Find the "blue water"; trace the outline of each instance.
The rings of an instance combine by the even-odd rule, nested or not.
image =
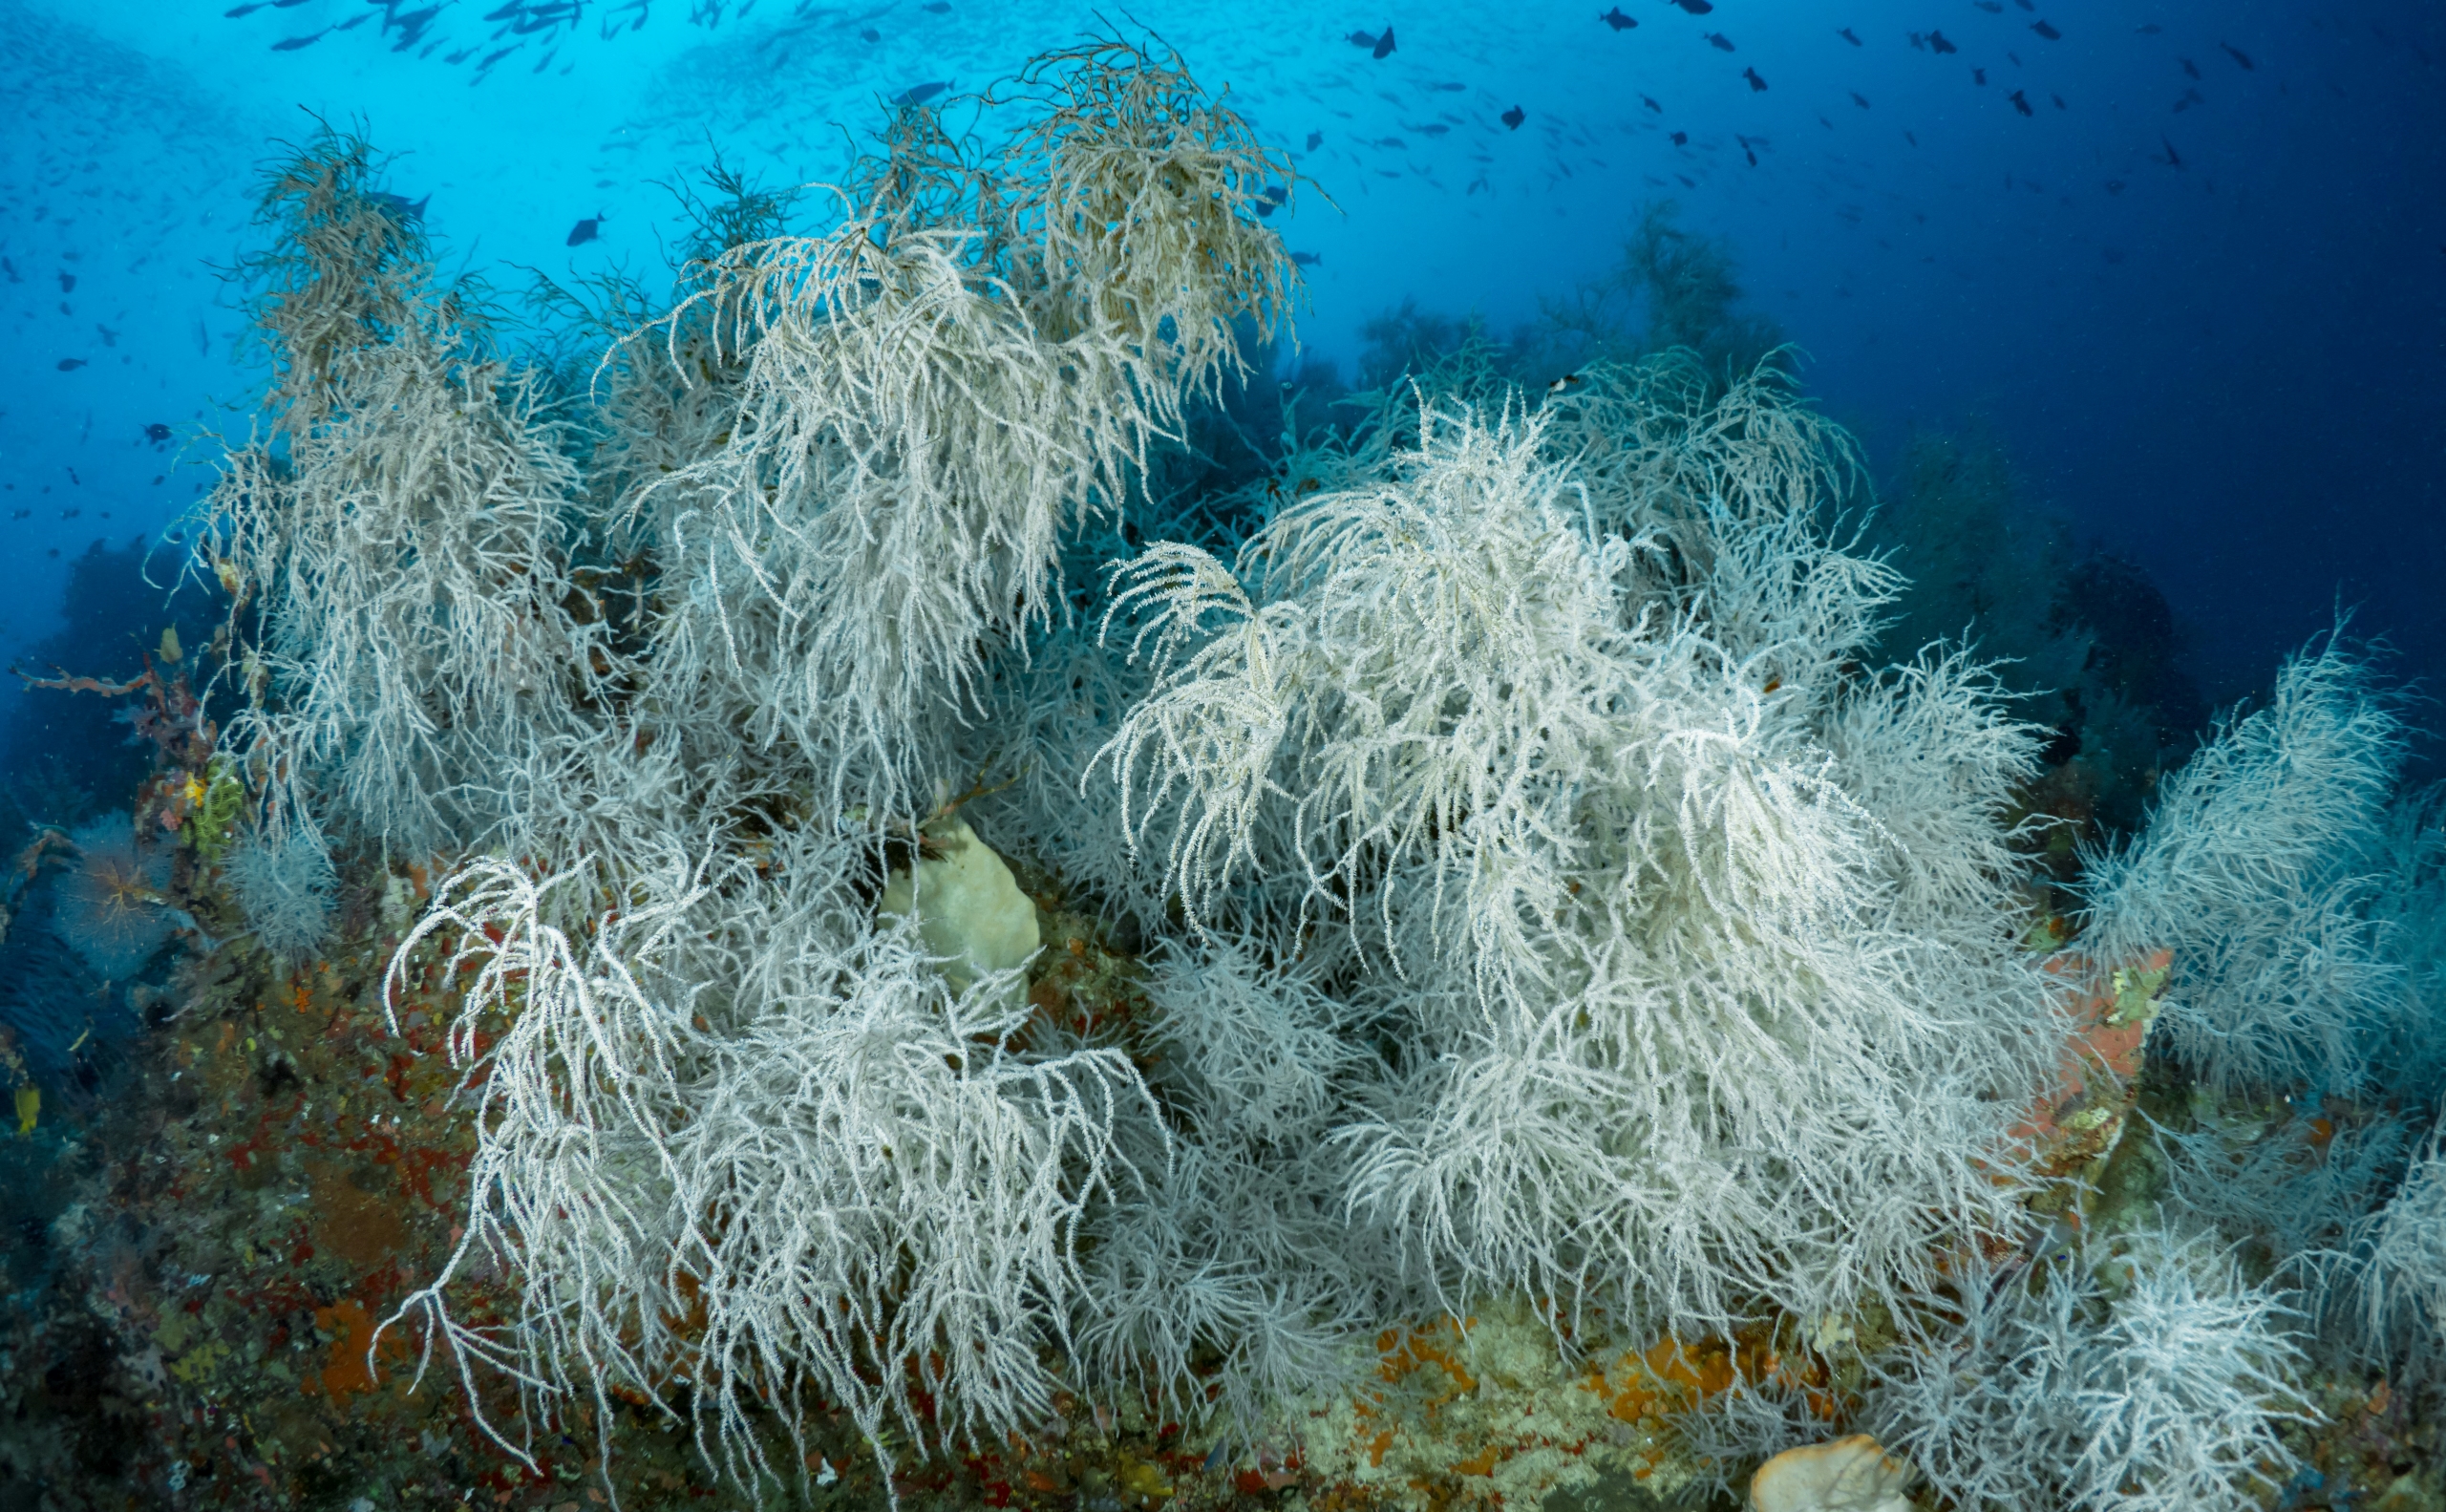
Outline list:
[[[1292,247],[1316,254],[1300,331],[1308,354],[1351,363],[1361,321],[1404,298],[1505,328],[1608,265],[1642,205],[1670,196],[1687,228],[1730,239],[1754,304],[1806,351],[1809,389],[1885,461],[1911,426],[1986,422],[2025,477],[2024,500],[2140,565],[2172,601],[2198,683],[2216,701],[2245,693],[2344,604],[2417,675],[2446,668],[2446,11],[2431,5],[2109,4],[2096,0],[1825,4],[1724,0],[1703,16],[1660,0],[1624,0],[1628,29],[1573,6],[1138,5],[1131,11],[1239,104],[1323,190],[1280,223]],[[161,531],[208,481],[216,430],[243,433],[257,382],[223,266],[246,248],[254,166],[322,119],[357,126],[394,159],[390,187],[425,207],[443,263],[515,292],[534,268],[564,279],[619,266],[660,286],[677,207],[666,188],[721,154],[767,181],[817,181],[838,172],[888,96],[927,80],[975,90],[1099,23],[1078,4],[794,4],[370,5],[354,0],[224,7],[110,1],[0,5],[0,251],[10,268],[0,442],[0,645],[13,654],[56,629],[65,567],[91,541]],[[1381,59],[1347,37],[1391,24],[1397,45]],[[599,237],[570,247],[573,226],[600,215]]]

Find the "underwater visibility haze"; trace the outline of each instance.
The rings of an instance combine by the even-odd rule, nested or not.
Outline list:
[[[10,689],[0,695],[0,1506],[52,1509],[698,1507],[2113,1512],[2446,1506],[2446,814],[2434,746],[2446,642],[2446,18],[2428,7],[1754,0],[1401,10],[912,0],[255,0],[223,6],[0,0],[0,274],[11,338],[0,406]]]

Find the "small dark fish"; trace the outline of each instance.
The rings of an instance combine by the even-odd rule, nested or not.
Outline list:
[[[2119,180],[2110,180],[2105,181],[2104,186],[2110,195],[2119,195],[2126,186],[2124,181]]]
[[[936,14],[944,14],[948,12],[952,8],[947,0],[930,0],[930,2],[922,6],[921,10],[926,12]]]
[[[2061,32],[2049,22],[2042,19],[2031,24],[2030,30],[2044,39],[2052,41],[2061,39]]]
[[[481,74],[523,45],[520,43],[501,48],[488,54],[477,65],[477,73]]]
[[[1552,381],[1547,387],[1548,394],[1561,394],[1585,381],[1578,372],[1563,375]]]
[[[1915,148],[1919,145],[1917,141],[1915,134],[1905,129],[1904,134],[1907,142]]]
[[[32,513],[32,509],[20,509],[12,512],[11,520],[24,520],[30,518]]]
[[[2008,96],[2019,113],[2027,117],[2035,114],[2026,98],[2023,91],[2015,90]]]
[[[1465,92],[1470,86],[1464,82],[1453,81],[1436,82],[1428,87],[1436,92],[1457,93]]]
[[[1401,138],[1390,136],[1379,139],[1373,144],[1382,147],[1397,150],[1405,150],[1408,143]]]
[[[1662,114],[1664,108],[1651,97],[1642,95],[1641,98],[1644,105],[1653,112]]]
[[[1747,138],[1736,135],[1736,141],[1741,147],[1750,165],[1754,167],[1758,166],[1758,160]]]
[[[1601,15],[1598,19],[1616,32],[1635,28],[1638,24],[1636,19],[1626,14],[1617,6]]]
[[[146,439],[158,447],[166,445],[172,438],[172,429],[165,423],[154,422],[143,426],[143,435]]]
[[[1691,15],[1704,15],[1712,12],[1713,6],[1711,0],[1669,0]]]
[[[2023,65],[2016,53],[2008,50],[2007,55],[2010,61],[2017,68]]]
[[[75,287],[76,280],[74,275],[64,270],[56,274],[63,293],[73,292]]]
[[[2225,52],[2245,71],[2255,71],[2255,65],[2252,59],[2240,50],[2221,41],[2219,45]]]
[[[600,225],[608,217],[599,212],[597,217],[580,220],[568,234],[564,245],[572,247],[599,239]]]
[[[2200,71],[2194,62],[2186,57],[2179,57],[2179,62],[2186,75],[2195,80],[2200,80],[2202,76]]]
[[[96,330],[106,348],[116,348],[116,337],[119,332],[96,322]]]
[[[1372,47],[1372,57],[1380,60],[1393,53],[1396,47],[1393,28],[1389,24]]]
[[[1865,110],[1871,108],[1870,102],[1856,91],[1850,92],[1850,96],[1859,107]]]
[[[1849,27],[1839,29],[1837,34],[1855,47],[1861,47],[1865,46]]]
[[[290,52],[300,50],[310,45],[319,40],[330,28],[312,33],[287,38],[272,44],[270,51],[283,52]]]
[[[1500,117],[1508,129],[1517,131],[1526,119],[1524,109],[1517,104],[1502,113]]]
[[[2050,97],[2054,107],[2060,110],[2069,109],[2060,95],[2051,94]]]
[[[523,0],[509,0],[509,2],[487,13],[482,19],[488,23],[504,21],[520,14],[523,8]]]
[[[1320,132],[1311,132],[1308,135],[1305,150],[1313,152],[1321,145],[1324,139],[1324,134]]]
[[[1938,54],[1952,54],[1958,53],[1958,48],[1951,42],[1944,37],[1941,31],[1932,31],[1927,35],[1929,47]]]
[[[2033,0],[2014,0],[2017,6],[2027,11],[2032,11],[2035,8]]]
[[[1261,192],[1261,198],[1278,206],[1287,202],[1290,193],[1287,186],[1268,183]]]
[[[1312,266],[1321,265],[1322,260],[1321,255],[1313,252],[1296,251],[1289,254],[1295,265],[1303,266]]]
[[[61,358],[55,365],[58,372],[71,372],[87,365],[87,360],[79,358]]]
[[[1686,146],[1689,140],[1688,134],[1683,131],[1676,131],[1670,134],[1670,138],[1674,145],[1681,147]]]
[[[1908,32],[1909,44],[1914,50],[1926,51],[1925,34],[1917,32]]]
[[[921,105],[946,91],[949,87],[946,81],[925,81],[906,88],[894,97],[891,102],[894,106],[910,106]]]
[[[254,0],[254,3],[244,4],[223,11],[224,18],[239,18],[250,13],[254,11],[262,8],[266,0]]]
[[[2001,14],[2003,7],[2000,0],[1972,0],[1974,7],[1991,14]]]
[[[1704,33],[1704,38],[1713,47],[1720,51],[1731,53],[1735,51],[1733,43],[1720,32]]]
[[[879,44],[882,39],[880,32],[873,28],[869,27],[861,29],[859,33],[861,39],[870,44]]]
[[[2169,139],[2160,135],[2165,154],[2164,160],[2170,167],[2180,169],[2183,165],[2182,160]]]
[[[1377,42],[1376,34],[1364,32],[1354,32],[1347,35],[1346,40],[1353,46],[1372,50]]]
[[[1984,87],[1987,82],[1985,68],[1974,67],[1973,73],[1974,76],[1974,83],[1979,86]]]
[[[2157,35],[2162,33],[2163,28],[2159,24],[2153,22],[2142,25],[2135,29],[2138,34]]]
[[[23,283],[22,277],[8,259],[0,256],[0,272],[4,272],[8,282],[11,284]]]
[[[1743,75],[1754,92],[1765,92],[1769,87],[1765,80],[1757,74],[1754,67],[1745,67]]]

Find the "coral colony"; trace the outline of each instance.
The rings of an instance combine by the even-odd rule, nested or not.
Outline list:
[[[933,101],[894,104],[871,153],[812,206],[716,173],[669,303],[623,281],[547,294],[592,336],[583,356],[521,357],[482,287],[442,283],[366,142],[327,133],[267,176],[252,308],[275,375],[194,526],[190,584],[226,596],[209,669],[136,813],[59,838],[56,927],[100,977],[125,977],[178,941],[186,1011],[168,1020],[180,1160],[247,1189],[193,1310],[124,1299],[114,1321],[195,1406],[144,1466],[169,1493],[302,1486],[338,1505],[955,1500],[1070,1507],[1533,1505],[1548,1494],[1767,1508],[2238,1509],[2302,1501],[2327,1475],[2412,1489],[2401,1410],[2446,1347],[2446,1154],[2436,1131],[2446,873],[2435,802],[2398,792],[2403,706],[2340,635],[2306,650],[2161,784],[2130,836],[2052,847],[2039,728],[1971,650],[1893,642],[1913,587],[1870,540],[1854,442],[1800,401],[1777,354],[1664,342],[1530,382],[1476,336],[1438,343],[1326,412],[1271,375],[1300,283],[1266,217],[1298,179],[1171,56],[1105,41],[1049,55],[946,125]],[[327,1425],[272,1451],[266,1423],[308,1409],[400,1424],[346,1480]],[[1223,415],[1257,449],[1236,474],[1191,444]],[[210,1362],[252,1307],[284,1347]]]

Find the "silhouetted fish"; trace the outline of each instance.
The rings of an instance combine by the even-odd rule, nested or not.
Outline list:
[[[1290,253],[1291,260],[1298,266],[1310,266],[1321,265],[1321,254],[1302,251],[1295,251]]]
[[[1438,92],[1457,93],[1466,91],[1469,87],[1466,83],[1456,81],[1443,81],[1429,85],[1430,89]]]
[[[1907,142],[1915,148],[1919,145],[1917,141],[1915,134],[1906,129],[1904,134]]]
[[[1502,113],[1500,117],[1509,130],[1518,130],[1525,119],[1525,111],[1517,104]]]
[[[1704,15],[1712,12],[1713,6],[1711,0],[1669,0],[1691,15]]]
[[[2161,136],[2161,143],[2164,148],[2164,160],[2169,166],[2179,169],[2182,168],[2182,160],[2169,139]]]
[[[1324,135],[1320,132],[1312,132],[1308,135],[1305,150],[1313,151],[1321,145],[1324,139]]]
[[[62,293],[74,292],[76,283],[75,276],[72,273],[62,271],[57,274]]]
[[[2162,32],[2162,27],[2159,24],[2153,22],[2142,25],[2135,29],[2138,34],[2157,35]]]
[[[946,91],[949,87],[946,81],[925,81],[907,88],[892,98],[891,103],[897,106],[910,106],[921,105]]]
[[[287,38],[272,44],[270,51],[290,52],[300,50],[319,40],[330,29],[327,29],[311,33]]]
[[[1857,36],[1849,27],[1839,29],[1838,35],[1856,47],[1865,46]]]
[[[1974,67],[1973,72],[1975,85],[1984,87],[1987,82],[1985,69],[1981,67]]]
[[[1686,146],[1689,140],[1688,134],[1682,131],[1676,131],[1670,134],[1670,139],[1676,147]]]
[[[1372,57],[1380,60],[1393,53],[1396,47],[1393,28],[1389,24],[1372,47]]]
[[[2060,95],[2051,94],[2050,97],[2055,108],[2062,110],[2068,109]]]
[[[1653,112],[1662,113],[1663,107],[1650,96],[1641,95],[1641,99],[1644,105]]]
[[[172,438],[172,429],[165,423],[154,422],[143,426],[143,437],[157,446],[166,445]]]
[[[1936,53],[1943,54],[1951,54],[1959,52],[1955,45],[1944,37],[1941,31],[1932,31],[1928,34],[1929,45]]]
[[[1991,14],[2001,14],[2003,7],[2000,0],[1971,0],[1975,7]]]
[[[1721,33],[1713,32],[1704,34],[1704,39],[1719,51],[1730,53],[1735,51],[1733,43]]]
[[[600,225],[608,217],[600,212],[597,217],[580,220],[568,234],[564,245],[575,246],[599,239]]]
[[[1373,50],[1378,40],[1374,33],[1354,31],[1347,35],[1346,40],[1356,47]]]
[[[1617,32],[1634,28],[1639,24],[1636,19],[1626,14],[1617,6],[1598,17],[1601,21]]]
[[[2198,80],[2203,76],[2194,62],[2186,57],[2179,57],[2179,61],[2183,71],[2191,79]]]
[[[2012,91],[2009,97],[2019,113],[2026,117],[2035,114],[2026,98],[2023,90]]]
[[[57,372],[70,372],[87,365],[87,360],[78,358],[61,358],[55,365]]]
[[[1870,102],[1856,91],[1850,92],[1850,96],[1861,109],[1871,109]]]
[[[2245,71],[2255,71],[2255,65],[2250,57],[2240,50],[2221,41],[2219,45],[2224,51]]]
[[[367,198],[390,210],[401,220],[420,220],[431,198],[430,193],[421,200],[411,202],[401,195],[383,191],[374,191],[368,194]]]
[[[2053,41],[2061,39],[2061,32],[2046,20],[2042,19],[2031,24],[2030,30],[2044,39]]]
[[[1768,88],[1766,81],[1757,74],[1754,67],[1745,67],[1743,75],[1754,92],[1765,92]]]
[[[1758,166],[1758,159],[1750,144],[1749,139],[1736,134],[1736,140],[1741,147],[1750,165],[1754,167]]]

